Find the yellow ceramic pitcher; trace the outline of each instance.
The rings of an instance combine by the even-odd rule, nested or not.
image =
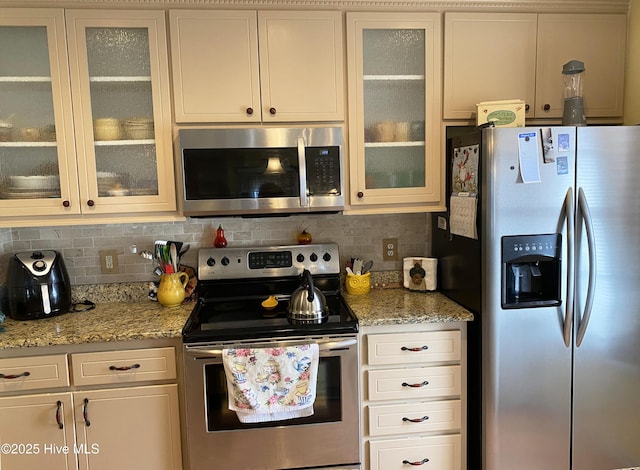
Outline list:
[[[180,305],[186,296],[185,289],[189,280],[188,274],[184,272],[177,272],[179,273],[165,274],[161,274],[157,295],[158,302],[162,305],[167,307]]]

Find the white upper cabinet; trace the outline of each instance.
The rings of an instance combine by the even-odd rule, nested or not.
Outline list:
[[[527,106],[526,118],[562,118],[564,103],[562,65],[571,60],[579,60],[585,63],[584,96],[586,118],[620,118],[623,113],[624,69],[626,37],[626,14],[579,14],[477,13],[456,12],[445,14],[444,107],[444,119],[475,119],[477,102],[510,99],[524,99]]]
[[[538,28],[535,117],[562,118],[564,104],[562,68],[564,64],[574,59],[584,62],[585,66],[583,90],[585,113],[586,117],[618,117],[623,115],[625,58],[626,40],[626,15],[622,14],[541,14],[538,18]]]
[[[444,117],[454,119],[468,119],[476,114],[476,104],[483,101],[514,99],[522,99],[529,105],[535,101],[536,69],[536,38],[537,14],[507,13],[486,14],[470,13],[446,13],[445,17],[444,64]]]
[[[0,217],[30,217],[70,215],[133,213],[176,210],[172,150],[167,49],[164,13],[155,11],[125,11],[38,9],[2,9],[0,13],[0,43],[14,46],[0,48]]]
[[[175,210],[175,191],[171,129],[167,45],[164,13],[159,11],[68,10],[66,14],[69,56],[78,160],[78,169],[83,213],[146,212]]]
[[[170,12],[170,26],[173,78],[175,117],[177,123],[202,122],[263,122],[342,121],[344,117],[343,37],[341,12],[287,11],[253,11],[177,10]]]
[[[0,14],[0,76],[0,216],[11,216],[61,214],[68,212],[79,213],[78,183],[75,168],[76,157],[63,9],[1,9]]]
[[[348,13],[347,17],[349,112],[350,204],[352,210],[361,212],[420,211],[438,207],[441,201],[440,181],[441,169],[439,146],[441,75],[441,38],[440,15],[431,13]]]

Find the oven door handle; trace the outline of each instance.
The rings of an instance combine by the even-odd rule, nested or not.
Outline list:
[[[203,358],[206,357],[221,357],[224,349],[216,349],[199,346],[185,346],[185,352],[191,356]],[[317,342],[320,351],[323,351],[347,348],[356,344],[358,339],[352,338],[335,341],[332,340],[328,341]],[[273,346],[273,343],[265,343],[264,347]],[[246,347],[258,347],[255,345],[249,345]]]

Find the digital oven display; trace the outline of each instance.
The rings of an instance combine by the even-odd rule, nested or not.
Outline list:
[[[281,268],[288,268],[292,266],[292,253],[289,251],[282,251],[280,252],[250,252],[248,257],[249,269]]]

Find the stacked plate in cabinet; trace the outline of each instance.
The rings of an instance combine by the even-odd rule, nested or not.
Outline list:
[[[1,197],[7,199],[33,199],[59,196],[60,190],[59,177],[56,175],[38,175],[34,176],[10,176],[7,180],[7,185],[1,193]]]

